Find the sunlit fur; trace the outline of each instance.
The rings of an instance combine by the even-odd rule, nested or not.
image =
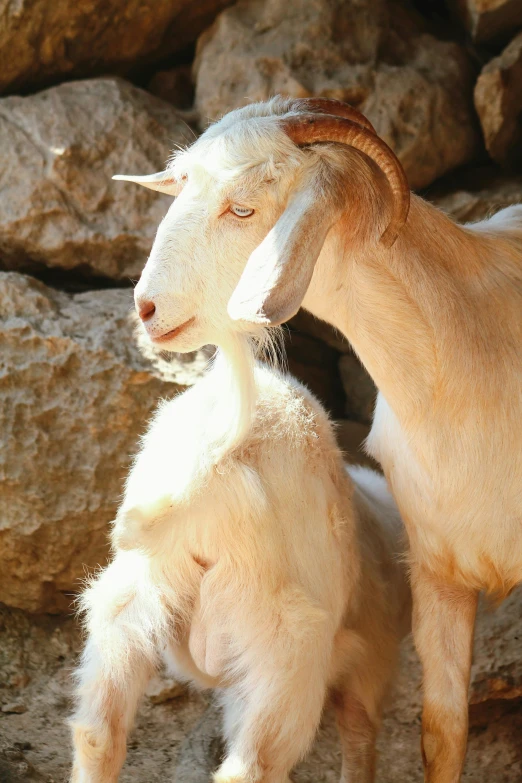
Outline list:
[[[75,751],[73,783],[107,783],[116,781],[125,755],[125,741],[139,698],[151,674],[164,658],[177,675],[222,693],[227,756],[214,778],[221,783],[286,783],[290,769],[307,750],[316,733],[327,691],[332,694],[343,742],[343,783],[374,781],[375,741],[383,699],[393,672],[399,640],[408,631],[411,608],[407,580],[400,556],[404,542],[401,522],[383,477],[364,468],[346,469],[327,415],[310,393],[289,377],[254,363],[248,338],[235,336],[224,347],[206,377],[185,393],[159,406],[130,473],[113,531],[114,559],[88,586],[82,600],[88,638],[77,677],[77,710],[72,722]]]
[[[172,171],[189,174],[187,184],[165,222],[165,234],[159,235],[140,287],[147,292],[153,279],[176,323],[176,296],[204,324],[211,319],[223,329],[234,328],[226,314],[226,303],[250,256],[281,214],[295,189],[308,187],[319,208],[310,218],[317,229],[342,207],[319,256],[303,303],[312,313],[336,326],[350,341],[379,388],[375,419],[367,447],[382,464],[407,527],[411,546],[412,583],[415,600],[415,640],[423,662],[425,687],[424,748],[426,779],[430,783],[455,783],[460,779],[467,734],[467,692],[477,594],[482,589],[500,599],[522,581],[522,206],[512,206],[477,224],[461,227],[419,197],[413,196],[408,220],[391,250],[377,242],[388,218],[388,195],[383,177],[363,156],[340,145],[321,144],[301,151],[291,145],[280,127],[279,118],[292,107],[289,102],[277,99],[230,113],[212,127],[189,149],[174,159]],[[211,218],[187,230],[196,255],[188,257],[188,241],[175,215],[185,214],[200,175],[209,178],[199,197]],[[216,217],[215,206],[229,198],[257,208],[254,216],[238,224]],[[197,347],[197,332],[173,343],[172,348]],[[210,293],[199,298],[192,293],[202,289]],[[175,252],[169,254],[165,236]]]

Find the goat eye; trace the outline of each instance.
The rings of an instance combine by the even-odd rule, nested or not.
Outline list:
[[[251,216],[254,212],[254,210],[249,208],[233,204],[230,207],[230,211],[234,214],[239,217],[244,218]]]

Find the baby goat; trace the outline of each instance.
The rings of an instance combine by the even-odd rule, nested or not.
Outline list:
[[[160,405],[131,471],[113,530],[114,560],[92,582],[82,597],[88,637],[78,675],[77,710],[72,722],[75,752],[73,783],[115,783],[125,757],[127,734],[146,683],[163,659],[179,676],[222,693],[227,756],[213,779],[220,783],[286,783],[289,771],[314,740],[328,690],[333,697],[342,743],[344,783],[369,783],[374,780],[375,741],[383,700],[395,664],[399,641],[409,628],[410,596],[400,557],[403,530],[401,520],[382,477],[367,469],[345,467],[326,413],[308,391],[292,379],[254,363],[248,341],[244,338],[220,352],[208,375],[185,393]]]

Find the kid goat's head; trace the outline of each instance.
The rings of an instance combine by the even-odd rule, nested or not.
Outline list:
[[[407,217],[409,206],[409,187],[400,163],[363,115],[346,104],[326,99],[287,100],[276,98],[231,112],[207,130],[191,147],[176,154],[165,172],[142,177],[116,176],[177,197],[159,227],[149,259],[135,291],[136,307],[150,338],[170,350],[191,351],[207,343],[221,344],[233,330],[256,332],[260,327],[282,323],[296,313],[304,297],[328,231],[350,207],[358,190],[375,195],[365,208],[370,219],[364,227],[359,214],[356,231],[366,230],[369,240],[391,247]]]

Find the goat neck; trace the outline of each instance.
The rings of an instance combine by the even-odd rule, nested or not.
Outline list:
[[[471,409],[470,395],[484,413],[490,401],[497,405],[515,390],[506,385],[506,368],[517,366],[516,355],[521,338],[519,317],[522,300],[522,231],[503,225],[501,217],[469,227],[458,226],[441,212],[418,197],[412,196],[410,215],[394,246],[389,250],[374,242],[358,241],[352,226],[364,223],[364,215],[353,214],[358,205],[350,204],[350,208],[328,235],[303,304],[315,315],[331,323],[348,338],[386,400],[403,425],[413,421],[417,423],[443,408],[445,422],[450,422]]]

